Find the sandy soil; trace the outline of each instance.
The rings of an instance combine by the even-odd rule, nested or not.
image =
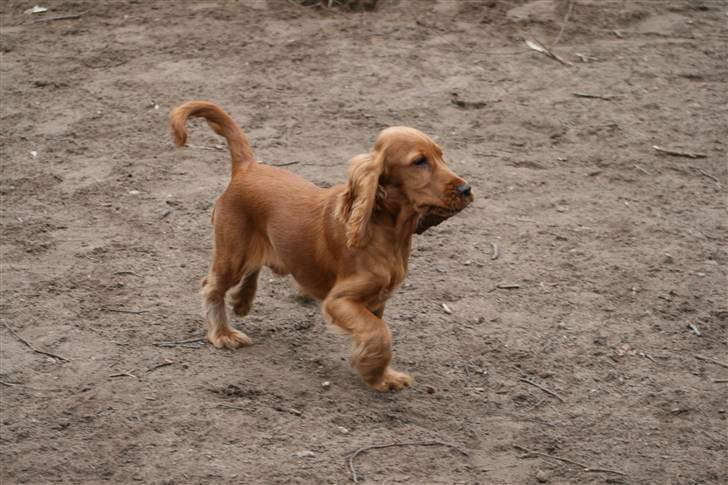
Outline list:
[[[622,1],[576,0],[562,33],[568,1],[385,1],[375,13],[304,8],[283,0],[214,1],[46,1],[47,14],[23,14],[36,2],[7,0],[0,5],[2,287],[0,481],[9,483],[339,483],[352,483],[346,454],[363,446],[439,440],[459,448],[417,445],[368,450],[355,458],[358,480],[365,483],[460,484],[594,483],[718,484],[728,476],[728,323],[727,280],[728,6],[720,0]],[[380,129],[393,124],[413,125],[437,138],[456,171],[473,183],[477,201],[463,213],[415,239],[410,275],[386,310],[395,338],[397,366],[415,376],[415,387],[398,394],[376,394],[365,387],[347,364],[348,340],[328,332],[316,304],[298,301],[289,281],[264,274],[253,312],[237,324],[256,341],[253,347],[230,353],[201,343],[161,348],[154,343],[200,337],[198,287],[211,255],[210,207],[227,182],[229,163],[220,141],[202,124],[193,126],[189,149],[175,150],[165,120],[171,107],[191,99],[215,99],[245,128],[261,161],[283,165],[322,185],[342,182],[348,158],[367,149]],[[526,37],[549,44],[559,36],[555,52],[571,66],[526,49]],[[705,157],[672,156],[653,150],[653,144]],[[36,22],[38,18],[79,13],[81,18]],[[31,351],[21,339],[68,362]]]

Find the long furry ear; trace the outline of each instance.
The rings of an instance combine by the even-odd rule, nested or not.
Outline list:
[[[348,173],[348,187],[339,197],[336,209],[336,216],[346,227],[347,246],[351,248],[358,247],[365,243],[368,238],[368,227],[376,202],[379,180],[384,168],[384,155],[380,150],[371,153],[356,156],[350,162]]]

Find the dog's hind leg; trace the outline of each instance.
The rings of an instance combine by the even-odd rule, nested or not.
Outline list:
[[[240,280],[240,275],[227,270],[227,268],[220,268],[218,264],[214,264],[208,275],[203,281],[201,293],[207,340],[216,347],[234,349],[251,343],[251,339],[243,333],[231,327],[229,323],[225,301],[225,293]]]
[[[236,220],[237,224],[215,220],[215,247],[212,265],[207,277],[203,281],[201,293],[207,340],[216,347],[233,349],[250,344],[252,340],[243,333],[231,327],[229,323],[225,298],[227,292],[240,283],[244,276],[255,276],[242,282],[237,298],[233,295],[233,300],[241,300],[236,306],[236,311],[248,310],[254,296],[257,281],[258,267],[250,267],[257,264],[256,254],[249,238],[245,238],[246,226],[243,220]]]
[[[229,293],[230,303],[236,315],[243,317],[248,314],[252,306],[252,303],[256,293],[258,278],[260,271],[261,270],[258,269],[248,272],[242,279],[239,286],[234,287]]]

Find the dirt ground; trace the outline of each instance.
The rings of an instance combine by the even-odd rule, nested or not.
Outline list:
[[[728,209],[728,4],[719,0],[623,1],[512,1],[382,0],[376,12],[307,8],[285,0],[207,1],[46,1],[47,13],[25,14],[35,1],[5,0],[0,7],[2,256],[0,481],[4,483],[128,483],[175,484],[353,483],[346,454],[371,445],[439,441],[456,447],[414,445],[365,450],[353,461],[360,483],[463,484],[719,484],[728,476]],[[366,388],[347,364],[349,341],[326,330],[317,304],[298,301],[290,281],[264,274],[252,314],[235,322],[256,344],[231,353],[197,342],[167,348],[154,344],[201,337],[198,288],[211,254],[210,209],[228,181],[229,157],[206,126],[195,122],[188,149],[173,149],[166,122],[171,107],[193,98],[218,101],[247,131],[259,160],[282,165],[322,185],[343,182],[348,159],[368,149],[380,128],[410,124],[437,138],[454,170],[471,181],[477,201],[461,214],[415,239],[409,275],[384,314],[394,332],[397,367],[414,375],[414,387],[399,394],[377,394]],[[569,65],[527,49],[524,39],[540,39]],[[702,157],[673,156],[653,150],[653,144]],[[65,358],[67,362],[31,351],[20,341]],[[81,13],[82,17],[38,22],[41,18]]]

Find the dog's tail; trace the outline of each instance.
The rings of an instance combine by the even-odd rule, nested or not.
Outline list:
[[[170,123],[173,140],[177,146],[182,146],[186,143],[187,137],[186,123],[189,117],[200,117],[205,119],[213,131],[226,139],[232,159],[232,171],[233,175],[237,172],[246,168],[256,163],[253,154],[252,149],[246,137],[240,128],[229,115],[224,112],[219,106],[214,103],[205,101],[192,101],[183,104],[174,109],[170,114]]]

